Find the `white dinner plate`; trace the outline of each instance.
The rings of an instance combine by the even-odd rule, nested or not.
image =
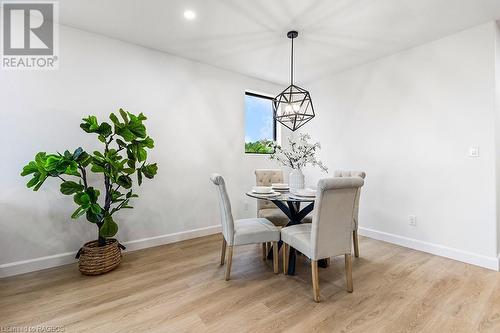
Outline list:
[[[265,186],[255,186],[252,188],[252,192],[254,193],[263,194],[269,194],[273,192],[273,189],[271,187]]]
[[[266,194],[261,193],[257,193],[253,191],[252,192],[253,194],[264,197],[272,197],[281,195],[282,194],[278,192],[264,193]]]
[[[315,199],[315,196],[302,196],[291,194],[290,193],[289,198],[293,199],[304,200],[311,200]]]
[[[291,193],[292,194],[299,197],[315,197],[316,195],[316,190],[308,189],[295,189],[297,190],[292,190]]]

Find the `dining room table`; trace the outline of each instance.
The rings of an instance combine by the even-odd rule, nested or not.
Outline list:
[[[277,191],[271,194],[261,194],[250,191],[245,194],[249,197],[257,199],[271,201],[288,217],[289,221],[284,227],[286,227],[302,223],[305,217],[314,210],[315,197],[295,195],[287,191],[279,192]],[[295,275],[296,258],[298,254],[296,250],[291,247],[290,248],[288,271],[288,275]],[[327,265],[327,260],[323,259],[318,261],[318,266],[325,268]],[[267,257],[269,260],[273,258],[272,246],[268,252]],[[278,251],[282,245],[281,239],[278,243]]]

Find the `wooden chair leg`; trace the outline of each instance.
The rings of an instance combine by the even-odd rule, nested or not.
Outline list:
[[[267,256],[266,247],[266,243],[262,243],[262,260],[265,261]]]
[[[312,279],[313,291],[314,301],[319,303],[320,299],[320,293],[319,282],[318,265],[318,261],[316,260],[311,260]]]
[[[225,280],[227,281],[230,279],[230,275],[232,262],[233,250],[233,246],[228,246],[227,261],[225,276]]]
[[[354,253],[356,258],[359,257],[359,252],[358,235],[357,230],[355,230],[353,231],[353,235]]]
[[[279,266],[279,260],[278,255],[279,257],[278,250],[278,242],[274,242],[272,243],[273,251],[273,265],[274,273],[277,274],[278,274],[279,270],[278,264]]]
[[[289,256],[289,250],[290,246],[288,244],[284,243],[283,243],[282,247],[283,257],[283,274],[286,275],[287,275],[288,270]]]
[[[224,265],[225,259],[226,247],[227,243],[225,239],[223,238],[222,242],[221,257],[220,265]]]
[[[265,252],[266,254],[264,260],[267,260],[267,254],[269,253],[270,249],[270,244],[271,243],[267,242],[265,244]]]
[[[352,271],[352,265],[351,254],[345,254],[345,265],[346,275],[347,289],[349,293],[353,292],[353,288]]]

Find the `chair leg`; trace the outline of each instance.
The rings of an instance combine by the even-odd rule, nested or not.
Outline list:
[[[274,273],[277,274],[278,274],[279,270],[278,264],[279,266],[278,249],[278,242],[274,242],[272,243],[273,251],[273,265]]]
[[[353,231],[353,235],[354,253],[356,258],[359,257],[359,252],[358,235],[357,230],[355,230]]]
[[[230,275],[232,262],[233,250],[233,246],[228,246],[227,261],[225,276],[225,280],[227,281],[230,279]]]
[[[318,265],[318,261],[316,260],[311,260],[312,279],[313,291],[314,301],[319,303],[320,299],[320,293],[319,282]]]
[[[266,247],[266,243],[262,243],[262,260],[265,261],[267,256]]]
[[[269,253],[270,249],[270,244],[271,243],[267,242],[265,244],[265,254],[266,252],[265,259],[263,260],[267,260],[267,254]]]
[[[351,254],[345,254],[345,264],[346,276],[347,288],[348,292],[352,293],[353,291],[352,269],[352,265]]]
[[[287,275],[288,270],[289,254],[289,250],[290,246],[287,244],[283,242],[282,248],[283,256],[283,274],[286,275]]]
[[[227,243],[225,239],[223,238],[222,242],[221,257],[220,265],[224,265],[225,259],[226,247]]]

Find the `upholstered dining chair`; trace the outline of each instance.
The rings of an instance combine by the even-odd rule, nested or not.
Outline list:
[[[354,221],[354,227],[352,233],[354,252],[355,257],[359,257],[359,253],[358,230],[358,226],[359,204],[361,190],[359,190],[356,199],[354,213],[353,217]],[[336,170],[334,173],[334,177],[359,177],[365,180],[366,173],[362,171],[350,171]]]
[[[289,222],[289,218],[273,203],[267,200],[257,200],[257,217],[262,218],[266,218],[271,221],[274,225],[279,226],[284,226]],[[255,169],[256,183],[257,186],[270,186],[274,183],[283,183],[283,174],[282,170],[278,169]]]
[[[271,221],[275,225],[280,227],[287,226],[289,219],[273,202],[266,200],[257,200],[257,217],[266,218]],[[278,169],[256,169],[255,172],[257,186],[270,186],[274,183],[283,183],[284,179],[282,170]],[[263,260],[266,259],[270,244],[265,243],[263,246]],[[310,223],[312,218],[309,214],[303,219],[303,223]]]
[[[227,255],[227,262],[225,276],[226,281],[230,279],[233,251],[234,246],[272,242],[273,246],[273,263],[274,273],[278,273],[278,242],[280,239],[280,233],[276,226],[268,220],[264,218],[253,218],[234,220],[232,213],[230,200],[228,196],[224,180],[222,176],[218,174],[213,174],[211,180],[218,190],[219,204],[223,238],[222,242],[221,259],[220,264],[224,266],[226,255],[226,247],[228,248]]]
[[[281,237],[283,244],[284,271],[286,275],[288,259],[288,250],[292,247],[311,259],[313,293],[315,302],[320,302],[320,294],[318,268],[318,260],[340,255],[345,255],[345,263],[347,287],[348,292],[353,292],[351,250],[351,234],[353,226],[353,215],[357,193],[365,181],[360,177],[325,178],[319,181],[312,222],[307,224],[299,224],[287,227],[281,229]]]

